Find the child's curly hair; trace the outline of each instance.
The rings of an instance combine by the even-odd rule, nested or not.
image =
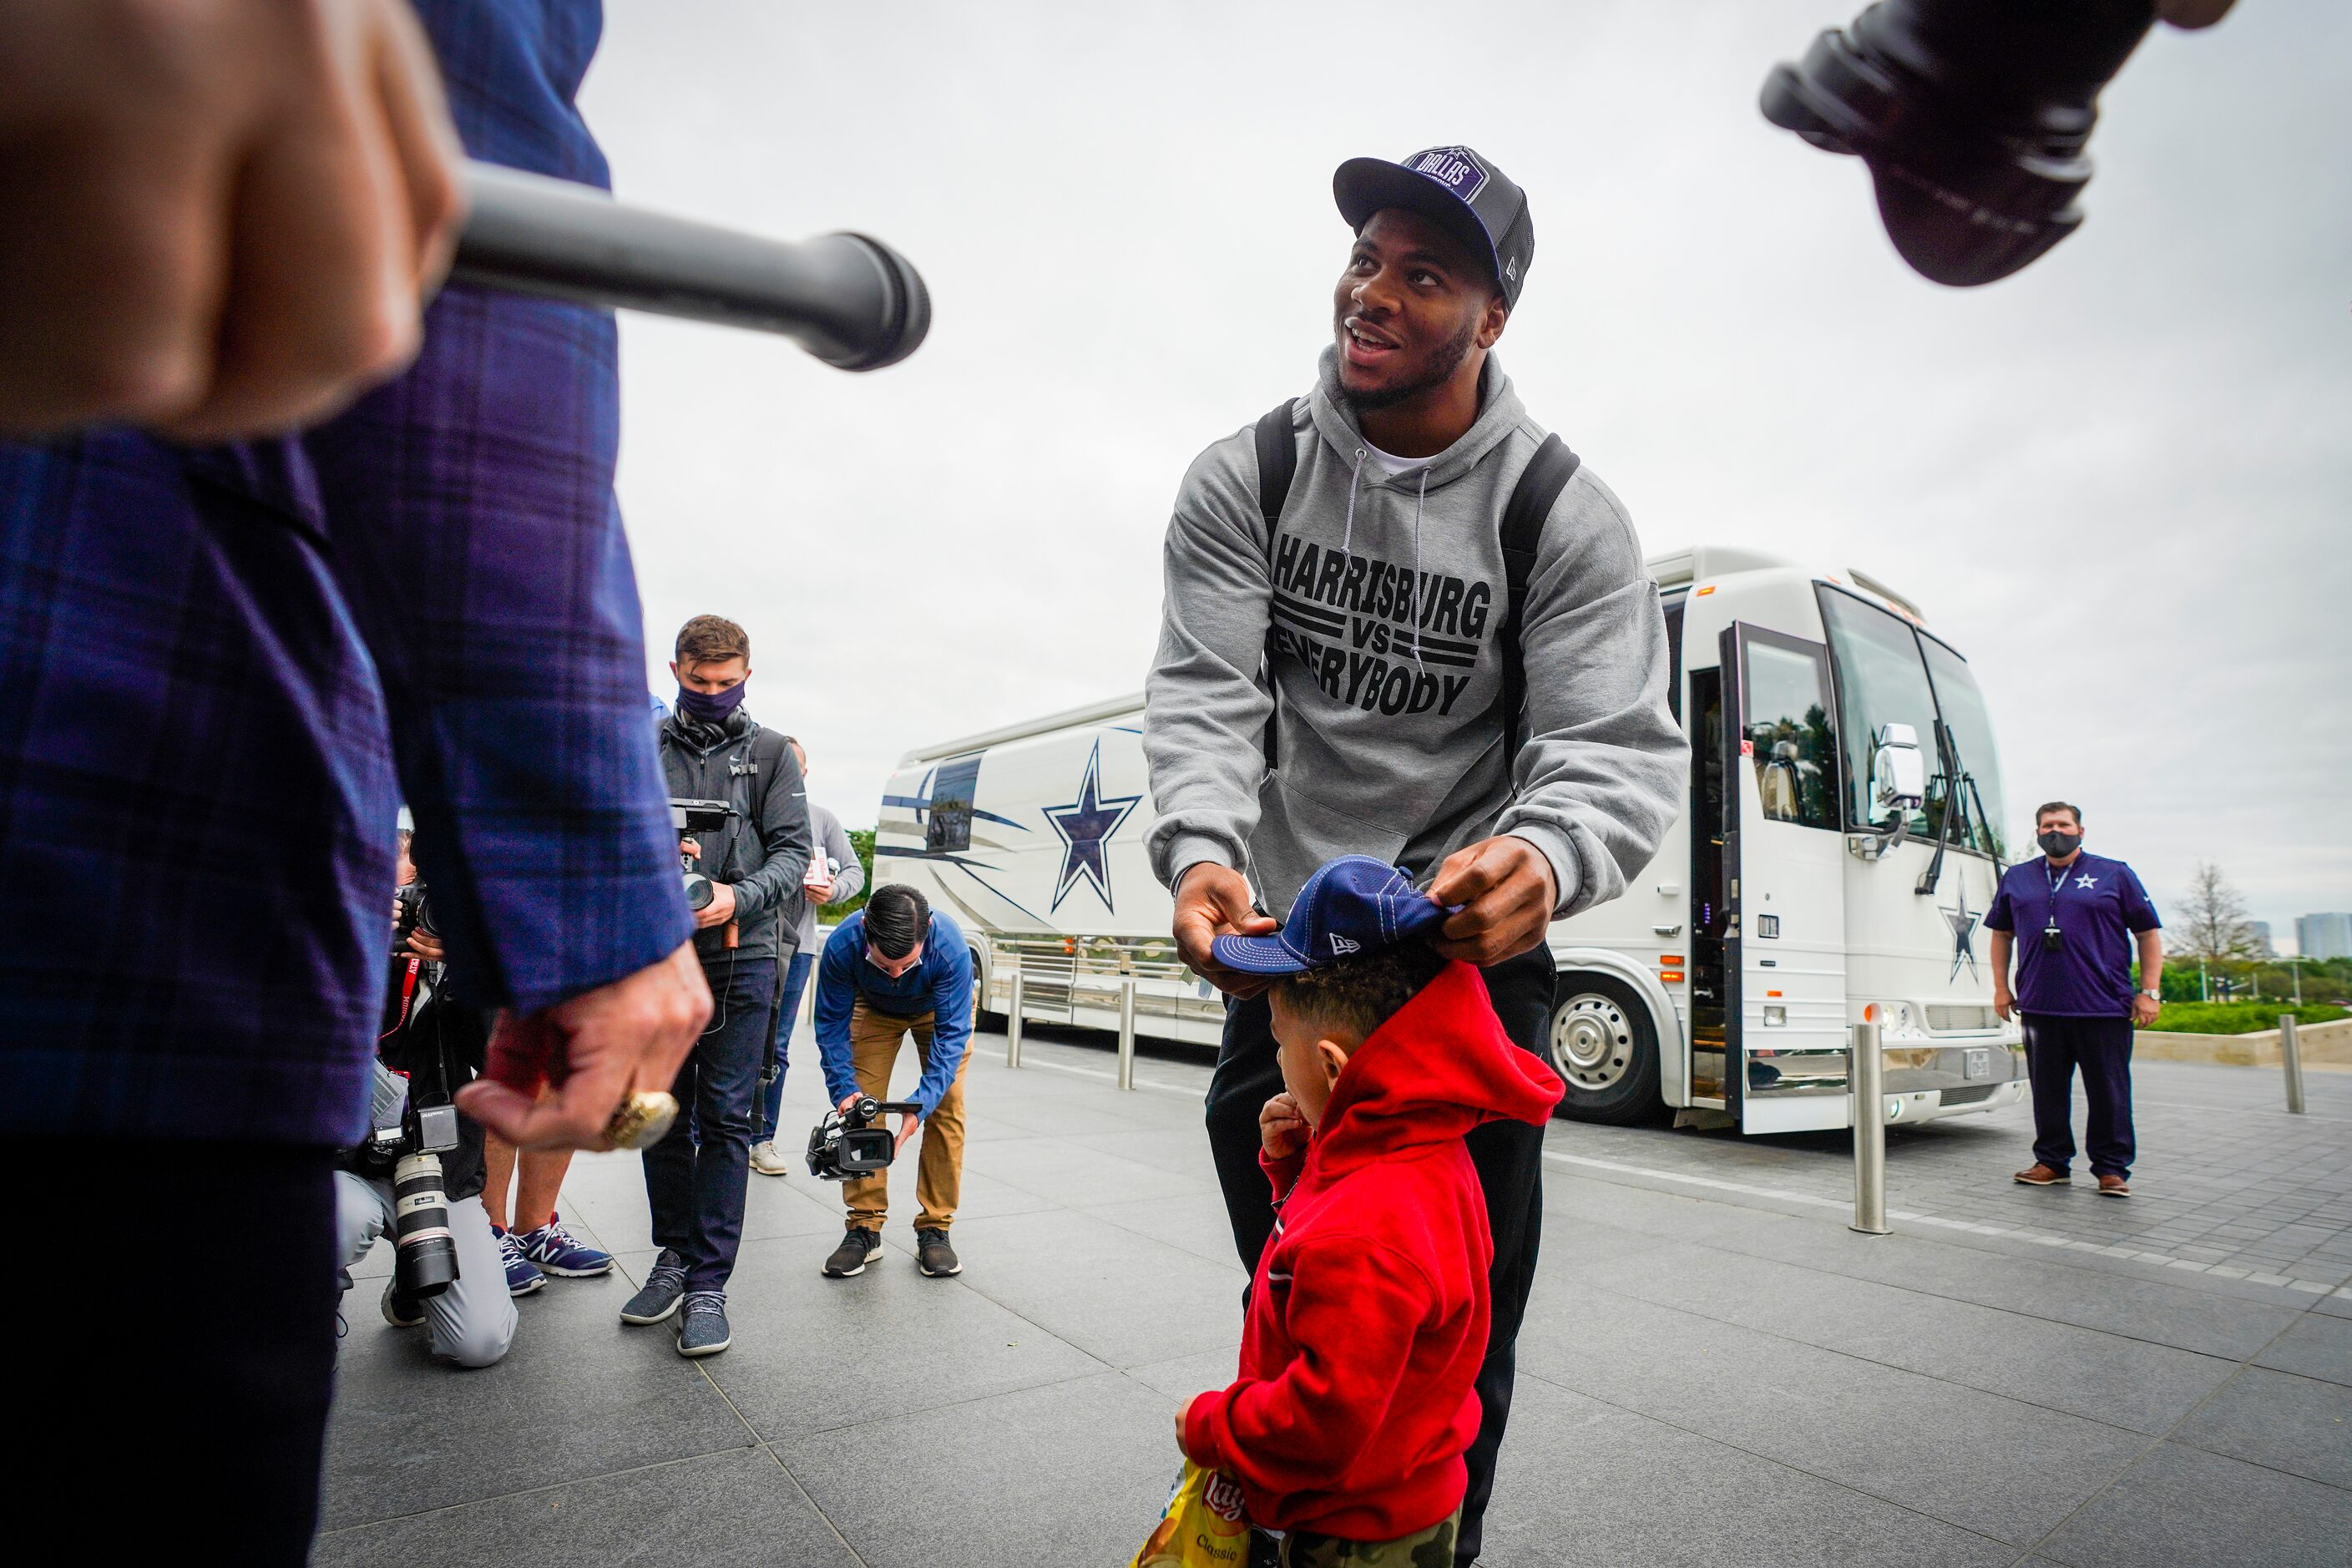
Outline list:
[[[1273,990],[1286,1011],[1322,1027],[1338,1031],[1358,1043],[1367,1039],[1442,972],[1449,963],[1424,942],[1412,942],[1349,957],[1275,981]]]

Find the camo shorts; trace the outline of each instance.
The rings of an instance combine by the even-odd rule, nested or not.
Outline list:
[[[1408,1536],[1382,1542],[1350,1541],[1307,1531],[1292,1531],[1283,1540],[1280,1560],[1283,1568],[1453,1568],[1460,1514],[1458,1510],[1452,1517]]]

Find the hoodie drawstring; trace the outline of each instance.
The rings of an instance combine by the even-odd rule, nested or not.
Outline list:
[[[1422,657],[1420,633],[1423,621],[1421,604],[1423,577],[1422,573],[1422,524],[1429,468],[1425,466],[1422,468],[1420,487],[1417,494],[1413,532],[1414,552],[1413,640],[1413,652],[1417,670],[1425,671]]]
[[[1365,458],[1365,449],[1360,446],[1355,453],[1341,550],[1343,559],[1349,558],[1352,535],[1352,522],[1361,469]]]

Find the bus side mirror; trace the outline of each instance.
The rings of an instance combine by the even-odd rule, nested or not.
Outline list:
[[[1923,805],[1926,792],[1926,766],[1913,726],[1889,721],[1877,731],[1872,771],[1874,802],[1880,810],[1904,814]]]

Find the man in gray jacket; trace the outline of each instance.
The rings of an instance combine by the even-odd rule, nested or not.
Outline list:
[[[724,826],[681,841],[712,885],[710,903],[696,911],[696,948],[716,1009],[672,1087],[682,1111],[666,1136],[643,1155],[654,1241],[661,1249],[640,1290],[620,1310],[623,1322],[646,1326],[681,1313],[677,1349],[688,1357],[718,1353],[732,1342],[724,1297],[743,1226],[756,1083],[767,1050],[779,963],[793,953],[798,900],[814,844],[799,766],[784,735],[754,722],[741,707],[751,669],[748,635],[722,616],[698,616],[684,625],[676,642],[677,710],[656,728],[662,765],[671,798],[722,801],[734,809]]]
[[[1262,986],[1213,962],[1214,935],[1270,931],[1317,866],[1343,852],[1375,855],[1408,868],[1452,913],[1438,951],[1482,965],[1498,1016],[1521,1048],[1542,1051],[1555,973],[1543,940],[1549,922],[1616,896],[1650,858],[1675,816],[1686,774],[1686,745],[1666,706],[1669,661],[1659,601],[1630,521],[1610,490],[1529,418],[1489,352],[1508,323],[1533,255],[1525,193],[1475,152],[1456,147],[1341,165],[1333,190],[1356,238],[1336,291],[1333,342],[1311,393],[1205,450],[1187,473],[1166,538],[1163,631],[1148,688],[1144,742],[1159,818],[1148,839],[1155,871],[1175,894],[1174,935],[1185,961],[1232,997],[1207,1112],[1211,1140],[1241,1260],[1253,1269],[1275,1220],[1258,1159],[1258,1110],[1282,1086]],[[1537,1258],[1541,1129],[1497,1121],[1469,1135],[1493,1229],[1492,1323],[1455,1561],[1474,1562],[1512,1391],[1515,1343]]]

